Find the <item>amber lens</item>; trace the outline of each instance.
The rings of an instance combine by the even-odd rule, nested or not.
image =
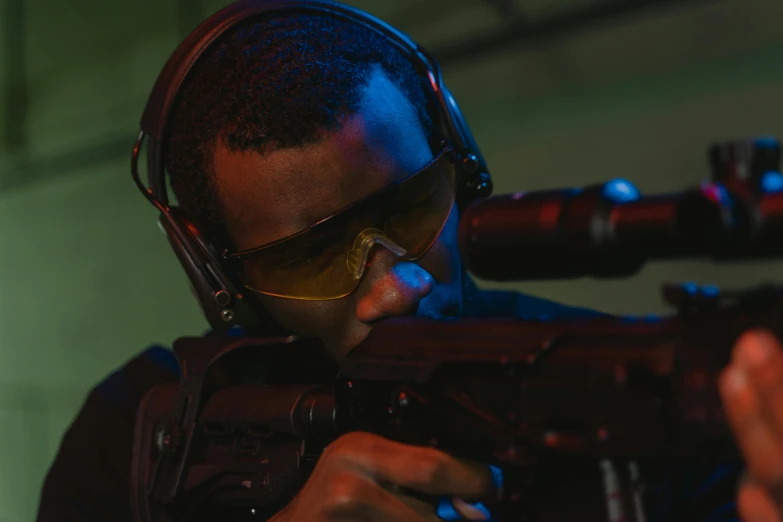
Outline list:
[[[380,229],[393,241],[406,250],[405,259],[415,259],[426,253],[443,228],[454,202],[454,169],[450,156],[445,151],[426,167],[397,185],[369,197],[343,212],[339,213],[303,232],[283,241],[246,253],[240,253],[233,256],[241,261],[240,276],[244,284],[251,290],[268,295],[307,300],[324,300],[342,297],[352,292],[359,282],[348,261],[357,237],[367,229]]]
[[[455,199],[455,176],[453,165],[448,161],[439,161],[430,166],[429,170],[411,178],[399,186],[395,193],[394,201],[390,206],[390,211],[386,214],[383,229],[388,237],[407,251],[406,259],[415,259],[425,254],[439,235],[447,220]]]

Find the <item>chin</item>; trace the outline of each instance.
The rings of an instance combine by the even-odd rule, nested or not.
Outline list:
[[[324,342],[327,351],[333,359],[339,362],[343,360],[349,353],[366,339],[373,328],[367,325],[362,325],[362,327],[345,333],[342,337]]]

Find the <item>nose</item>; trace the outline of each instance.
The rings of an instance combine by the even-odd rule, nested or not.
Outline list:
[[[434,279],[427,271],[414,262],[399,261],[398,257],[384,247],[375,247],[367,266],[367,271],[359,289],[359,297],[356,307],[356,316],[362,322],[368,324],[387,318],[408,315],[416,311],[419,301],[431,292],[434,286]]]

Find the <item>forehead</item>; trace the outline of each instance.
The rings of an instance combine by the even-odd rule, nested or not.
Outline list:
[[[357,111],[345,119],[339,131],[324,134],[323,139],[317,143],[292,149],[277,150],[262,156],[252,151],[234,152],[218,141],[215,148],[214,165],[218,195],[225,215],[228,231],[238,250],[249,248],[285,237],[379,189],[418,170],[432,159],[432,153],[414,108],[403,94],[383,76],[375,76],[370,81]]]

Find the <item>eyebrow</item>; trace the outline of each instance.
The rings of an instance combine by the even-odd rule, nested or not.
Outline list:
[[[259,251],[279,244],[304,234],[344,213],[349,211],[361,205],[392,191],[408,180],[429,169],[442,161],[447,154],[451,151],[451,146],[446,144],[439,153],[435,156],[421,168],[415,172],[406,176],[364,196],[322,218],[319,219],[309,224],[300,230],[276,240],[269,242],[247,249],[235,252],[231,252],[226,249],[223,253],[224,257],[235,259],[240,259],[246,256],[251,255]]]

